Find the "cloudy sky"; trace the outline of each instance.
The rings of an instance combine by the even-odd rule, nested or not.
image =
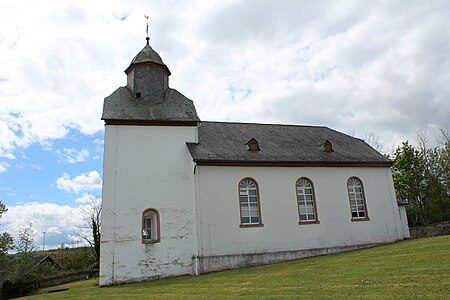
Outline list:
[[[324,125],[366,139],[371,132],[388,151],[407,139],[414,143],[418,131],[425,132],[430,143],[436,142],[440,128],[448,127],[450,122],[450,4],[448,0],[421,1],[286,1],[282,0],[178,1],[111,1],[38,1],[3,0],[0,4],[0,199],[10,208],[1,221],[0,229],[16,234],[19,227],[32,222],[36,232],[36,245],[42,247],[44,231],[47,247],[55,247],[62,243],[75,245],[81,241],[75,230],[82,225],[80,211],[91,201],[101,199],[103,140],[103,123],[100,119],[103,99],[118,87],[126,84],[125,70],[132,59],[145,45],[145,14],[150,15],[150,43],[171,70],[170,85],[192,99],[202,120]]]

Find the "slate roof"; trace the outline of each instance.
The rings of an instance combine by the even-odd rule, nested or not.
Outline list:
[[[189,99],[176,90],[170,88],[163,101],[159,103],[149,103],[145,98],[135,98],[128,87],[120,87],[109,96],[105,98],[103,110],[102,120],[124,120],[147,121],[199,121],[199,120],[193,101]]]
[[[359,164],[389,166],[391,162],[363,141],[323,126],[309,126],[237,123],[213,122],[201,122],[198,129],[199,143],[187,143],[189,151],[194,161],[200,164],[217,163],[242,163],[246,164],[281,163],[329,164]],[[259,143],[260,152],[247,150],[246,143],[254,137]],[[332,144],[334,152],[323,152],[323,143],[328,139]]]
[[[161,65],[168,71],[168,72],[170,76],[170,72],[167,66],[163,63],[162,59],[158,53],[149,45],[149,41],[147,38],[147,42],[145,46],[132,60],[129,67],[124,72],[128,74],[128,69],[129,71],[131,67],[136,64],[147,63],[155,63]]]

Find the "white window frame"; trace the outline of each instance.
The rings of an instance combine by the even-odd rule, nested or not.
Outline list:
[[[347,181],[347,188],[352,221],[369,220],[365,195],[362,181],[356,177],[350,177]]]
[[[262,222],[261,213],[259,191],[258,185],[256,181],[252,178],[247,177],[241,180],[238,185],[239,201],[241,227],[248,227],[263,226]]]
[[[316,201],[315,197],[314,186],[311,180],[305,177],[300,177],[296,182],[296,186],[297,204],[299,216],[299,224],[312,223],[319,223],[317,209]]]
[[[156,243],[160,242],[160,219],[158,210],[153,208],[149,208],[144,210],[142,214],[142,220],[141,233],[142,243]]]

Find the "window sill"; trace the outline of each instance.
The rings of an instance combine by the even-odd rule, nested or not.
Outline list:
[[[318,221],[299,221],[298,224],[300,225],[315,224],[320,224],[320,221],[316,220]]]
[[[265,226],[261,223],[259,224],[242,224],[241,223],[240,228],[253,227],[263,227]]]
[[[160,242],[159,238],[158,240],[142,240],[142,244],[151,244],[158,243]]]
[[[352,218],[351,220],[352,222],[365,221],[370,221],[370,218],[368,217],[366,218]]]

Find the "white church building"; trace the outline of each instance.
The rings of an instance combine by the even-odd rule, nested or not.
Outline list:
[[[102,118],[105,122],[104,174],[100,274],[100,286],[187,274],[195,275],[209,272],[345,251],[398,241],[410,237],[404,207],[397,204],[390,167],[392,163],[362,140],[323,126],[308,126],[200,121],[193,102],[169,86],[169,70],[160,57],[150,46],[148,37],[147,44],[134,58],[126,71],[127,85],[119,88],[105,99]]]

